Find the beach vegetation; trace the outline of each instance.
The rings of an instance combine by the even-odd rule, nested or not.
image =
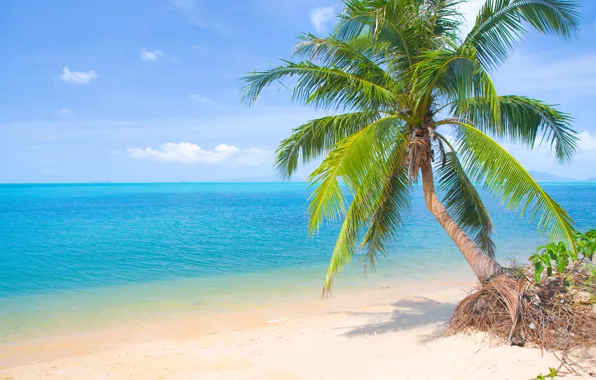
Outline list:
[[[549,366],[549,370],[548,374],[544,375],[542,373],[536,376],[536,379],[538,380],[542,380],[555,379],[559,374],[558,370],[556,368],[550,367]]]
[[[506,271],[476,289],[458,304],[449,323],[449,333],[484,332],[498,340],[516,345],[530,345],[560,353],[561,366],[565,368],[565,373],[576,373],[579,366],[569,357],[576,349],[588,349],[596,344],[596,308],[594,302],[596,291],[596,268],[593,261],[593,246],[594,229],[584,233],[575,234],[577,252],[577,256],[561,242],[548,244],[539,248],[536,253],[529,258],[531,265]]]
[[[542,275],[545,271],[548,277],[553,275],[553,268],[556,269],[556,273],[562,280],[567,273],[569,265],[573,264],[574,266],[570,272],[573,273],[573,271],[587,260],[592,263],[596,249],[596,230],[592,229],[584,233],[576,232],[575,237],[575,242],[576,250],[571,250],[562,242],[554,243],[550,243],[539,247],[534,255],[530,256],[529,260],[534,264],[534,276],[536,283],[539,283]]]
[[[563,276],[569,264],[571,256],[570,252],[562,242],[557,243],[552,243],[539,247],[536,254],[532,255],[530,258],[534,265],[534,275],[536,283],[540,282],[541,276],[546,270],[547,276],[553,276],[553,265],[556,269],[556,271],[559,276]]]
[[[296,127],[280,144],[276,152],[275,165],[284,178],[291,178],[299,165],[323,160],[308,178],[313,190],[309,206],[309,231],[316,234],[325,220],[341,220],[342,224],[331,256],[323,291],[329,292],[334,276],[357,254],[366,265],[373,265],[402,230],[411,209],[411,197],[416,184],[421,182],[426,206],[463,254],[478,279],[484,284],[504,270],[495,259],[496,246],[492,238],[493,224],[478,189],[498,198],[504,207],[526,216],[552,241],[561,241],[573,258],[577,253],[574,224],[570,216],[531,176],[501,142],[517,143],[531,149],[539,145],[548,148],[560,163],[569,162],[575,153],[578,138],[571,125],[573,117],[547,102],[521,95],[502,95],[491,78],[517,43],[531,31],[568,39],[579,33],[580,19],[578,4],[573,0],[486,0],[468,33],[463,31],[464,20],[459,10],[463,0],[346,0],[330,35],[321,37],[306,32],[294,47],[292,59],[252,72],[243,78],[243,100],[252,105],[266,87],[281,83],[290,90],[294,102],[331,113]],[[549,267],[541,258],[539,266]]]

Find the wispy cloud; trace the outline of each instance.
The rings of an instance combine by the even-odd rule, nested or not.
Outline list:
[[[66,117],[73,117],[77,116],[76,113],[71,110],[67,108],[63,108],[58,111],[59,116],[60,115]]]
[[[72,71],[66,66],[65,66],[60,76],[61,80],[66,83],[77,84],[88,84],[99,76],[97,74],[93,69],[85,72],[80,72]]]
[[[164,53],[160,50],[149,50],[141,49],[140,56],[141,60],[146,61],[156,61],[163,57]]]
[[[231,145],[220,144],[211,150],[201,148],[198,144],[187,142],[174,143],[168,142],[155,149],[150,147],[144,148],[133,148],[127,149],[127,154],[134,159],[138,159],[151,160],[161,162],[167,162],[189,164],[195,163],[212,164],[216,164],[225,162],[236,163],[242,165],[258,165],[270,161],[270,153],[266,151],[254,148],[245,149],[241,149]]]
[[[310,20],[313,25],[315,29],[318,33],[323,33],[327,31],[330,23],[335,16],[334,8],[331,6],[324,7],[318,8],[311,10],[310,15]]]
[[[193,101],[204,104],[209,105],[217,105],[217,102],[216,102],[209,98],[204,96],[202,96],[195,94],[189,94],[189,98]]]
[[[205,5],[205,0],[169,0],[170,4],[178,11],[186,22],[197,26],[216,30],[224,34],[233,34],[233,27],[226,21],[221,19],[218,15],[208,11]]]
[[[43,168],[45,169],[41,169],[41,171],[42,173],[47,175],[51,175],[56,173],[56,170],[49,168]]]

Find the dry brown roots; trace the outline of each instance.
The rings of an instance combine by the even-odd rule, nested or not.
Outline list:
[[[540,284],[536,284],[528,276],[529,269],[520,269],[515,272],[501,274],[481,286],[459,303],[449,323],[449,333],[484,332],[504,343],[535,346],[552,351],[561,351],[565,354],[570,349],[581,347],[592,347],[596,345],[596,307],[594,303],[595,285],[589,280],[587,270],[580,270],[566,276],[566,280],[555,275],[542,280]]]

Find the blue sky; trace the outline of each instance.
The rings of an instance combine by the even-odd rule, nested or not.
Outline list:
[[[274,178],[271,152],[293,127],[322,114],[291,104],[289,91],[280,85],[267,90],[255,106],[248,108],[240,104],[239,77],[257,68],[266,68],[280,58],[288,58],[300,32],[326,33],[342,3],[331,0],[253,0],[220,2],[213,0],[82,1],[78,0],[5,0],[0,3],[0,43],[3,48],[0,75],[0,182],[173,181],[202,181]],[[576,178],[596,177],[596,1],[581,0],[583,16],[582,29],[577,39],[565,41],[533,34],[517,47],[494,78],[500,93],[525,95],[545,100],[572,114],[581,137],[580,148],[575,162],[562,168],[544,149],[530,152],[508,144],[503,144],[530,169]],[[472,1],[462,9],[470,18],[479,7],[481,1]],[[305,177],[312,166],[298,172],[298,177]]]

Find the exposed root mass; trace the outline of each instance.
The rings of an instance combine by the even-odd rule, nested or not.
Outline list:
[[[490,336],[504,343],[509,342],[516,345],[529,345],[552,351],[562,351],[564,356],[570,349],[596,346],[596,305],[595,301],[596,289],[590,270],[586,267],[560,277],[556,275],[543,279],[538,285],[528,277],[529,269],[520,269],[499,275],[488,282],[480,286],[457,306],[449,323],[449,333],[487,332]]]

